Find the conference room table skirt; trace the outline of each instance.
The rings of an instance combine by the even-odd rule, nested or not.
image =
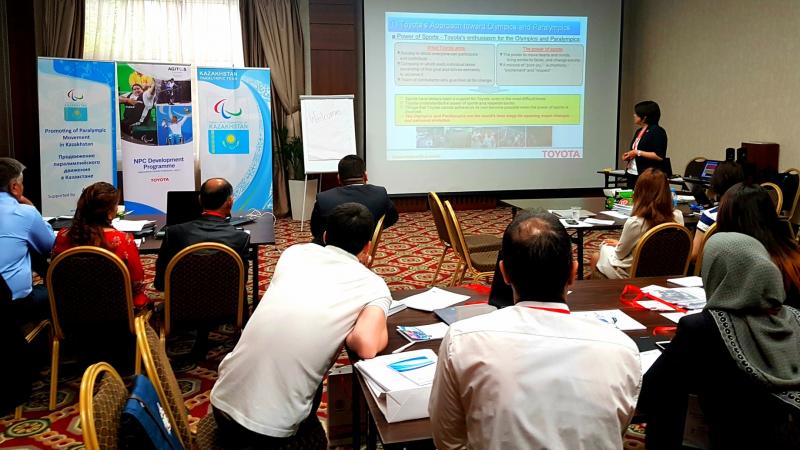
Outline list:
[[[639,287],[655,284],[668,287],[679,287],[666,282],[667,277],[649,277],[643,278],[616,280],[605,279],[597,280],[578,280],[571,286],[567,301],[572,311],[619,309],[647,327],[647,330],[625,331],[633,339],[648,338],[657,335],[669,340],[673,336],[676,324],[653,311],[623,303],[620,298],[624,287],[629,284]],[[358,396],[362,396],[366,401],[368,413],[367,449],[375,449],[378,437],[384,448],[401,448],[408,445],[433,446],[430,423],[428,418],[394,423],[388,423],[371,394],[362,375],[358,373],[353,379],[353,423],[358,423],[360,416]],[[408,308],[388,317],[389,343],[381,355],[388,354],[409,342],[395,331],[398,325],[413,326],[432,324],[440,321],[435,314]],[[448,290],[471,296],[463,303],[486,301],[489,295],[465,288],[448,288]],[[409,350],[430,349],[438,353],[440,339],[426,342],[414,344]],[[423,290],[393,291],[393,297],[397,300],[425,291]],[[353,427],[354,439],[360,440],[360,427]]]
[[[240,226],[250,234],[250,259],[252,267],[252,298],[253,308],[257,305],[260,298],[259,293],[259,289],[260,267],[258,257],[259,250],[263,245],[275,245],[274,220],[271,215],[265,215],[254,220],[256,221]],[[157,254],[160,250],[162,241],[151,235],[145,237],[139,248],[140,254]],[[155,229],[160,230],[166,222],[166,216],[162,214],[160,215],[139,215],[126,217],[130,220],[150,220],[154,221],[156,225]]]

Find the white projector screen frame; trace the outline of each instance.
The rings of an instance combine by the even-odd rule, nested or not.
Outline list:
[[[416,194],[430,191],[461,192],[580,188],[597,187],[601,179],[595,172],[600,169],[615,166],[617,151],[620,51],[622,0],[549,0],[536,2],[468,0],[370,0],[364,2],[365,114],[366,161],[371,183],[385,185],[390,194]],[[585,40],[583,90],[580,100],[580,124],[583,128],[580,152],[559,152],[559,148],[536,149],[538,157],[516,158],[506,148],[499,159],[488,159],[489,154],[463,151],[464,159],[453,159],[442,151],[434,152],[436,159],[401,160],[389,147],[386,136],[397,136],[399,120],[396,112],[392,118],[397,123],[387,123],[387,95],[393,95],[393,111],[398,111],[398,97],[408,90],[407,86],[387,86],[392,80],[387,80],[387,38],[395,37],[387,32],[388,18],[399,17],[388,13],[471,14],[493,16],[488,19],[504,20],[504,16],[526,16],[585,21]],[[494,88],[483,86],[470,86],[479,95],[484,93],[513,94],[515,89],[495,84]],[[463,135],[481,136],[476,124],[461,123]],[[453,86],[441,86],[442,94],[466,92]],[[398,42],[388,42],[389,48]],[[415,128],[419,140],[419,126]]]

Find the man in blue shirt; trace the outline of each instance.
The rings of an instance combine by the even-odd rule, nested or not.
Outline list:
[[[13,303],[20,320],[27,320],[48,317],[48,296],[44,285],[32,286],[31,254],[46,256],[51,252],[54,241],[54,234],[51,226],[45,221],[29,199],[23,196],[23,175],[24,165],[12,158],[0,158],[0,273],[12,291]]]

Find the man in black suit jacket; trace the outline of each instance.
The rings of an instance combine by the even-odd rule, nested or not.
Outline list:
[[[202,184],[200,192],[200,201],[203,211],[201,217],[188,222],[167,227],[156,263],[156,273],[153,286],[158,290],[163,291],[165,272],[168,264],[175,255],[185,248],[196,243],[207,242],[221,243],[230,247],[240,255],[245,266],[245,273],[247,273],[249,263],[248,252],[250,237],[246,232],[234,228],[228,220],[233,205],[232,186],[227,180],[220,178],[211,178]]]
[[[196,243],[207,242],[221,243],[228,246],[238,253],[244,264],[246,278],[249,264],[248,253],[250,238],[248,233],[234,228],[229,222],[233,201],[233,188],[227,180],[220,178],[212,178],[204,182],[200,191],[200,203],[203,209],[201,217],[188,222],[169,226],[166,230],[156,263],[156,273],[153,286],[158,290],[164,290],[165,272],[169,263],[175,255],[185,248]],[[190,356],[193,360],[204,359],[207,351],[208,334],[211,324],[197,324],[198,334]],[[245,307],[245,318],[249,312]]]
[[[381,216],[385,216],[383,228],[387,228],[396,223],[398,219],[398,214],[384,187],[367,184],[367,174],[364,161],[358,155],[348,155],[341,159],[338,165],[338,180],[341,186],[322,192],[318,194],[311,218],[311,229],[314,243],[324,246],[323,235],[326,228],[326,219],[335,207],[344,203],[353,202],[366,206],[372,214],[376,223]]]

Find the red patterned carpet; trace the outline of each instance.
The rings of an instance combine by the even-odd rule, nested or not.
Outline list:
[[[48,382],[48,370],[43,370],[42,375],[34,386],[34,393],[25,406],[22,420],[14,421],[11,416],[0,418],[0,448],[29,449],[83,449],[77,398],[83,367],[61,365],[57,407],[53,412],[47,411]],[[442,250],[430,212],[401,214],[399,223],[385,231],[372,269],[382,275],[392,290],[423,288],[429,286]],[[207,413],[210,391],[216,378],[216,369],[223,356],[233,348],[231,333],[223,327],[210,335],[211,348],[207,360],[199,364],[174,365],[193,423]],[[299,222],[281,219],[276,222],[276,245],[262,249],[259,256],[262,269],[259,289],[262,295],[268,284],[280,253],[290,245],[310,241],[311,237],[307,224],[301,233]],[[458,215],[466,234],[482,233],[500,235],[511,219],[511,211],[507,209],[460,211]],[[170,354],[179,356],[187,352],[192,344],[190,338],[170,339],[168,346]],[[440,285],[448,280],[456,265],[451,253],[444,265],[437,281]],[[585,243],[587,264],[589,256],[603,238],[610,237],[606,234],[588,235]],[[144,257],[146,277],[154,277],[154,257]],[[323,402],[318,413],[322,419],[327,418],[327,399],[323,397]],[[49,363],[48,355],[43,354],[43,365]],[[637,441],[629,448],[644,448]],[[147,293],[152,296],[158,295],[155,291]]]

